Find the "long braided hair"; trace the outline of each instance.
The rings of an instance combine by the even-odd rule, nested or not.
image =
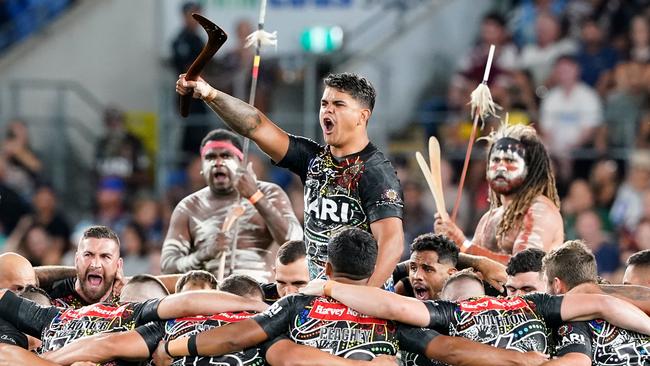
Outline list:
[[[488,141],[488,164],[491,157],[493,144],[501,138],[508,137],[519,140],[525,148],[524,160],[527,166],[527,174],[522,184],[514,194],[512,202],[508,205],[498,226],[496,234],[497,242],[501,243],[507,233],[521,224],[526,213],[538,195],[547,196],[559,209],[560,201],[556,186],[555,178],[552,170],[550,157],[534,128],[523,125],[509,125],[504,122],[497,131],[493,131],[484,139]],[[503,205],[500,195],[490,189],[489,195],[490,199],[490,211]]]

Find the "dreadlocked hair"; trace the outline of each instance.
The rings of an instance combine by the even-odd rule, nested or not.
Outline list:
[[[547,196],[559,209],[560,201],[556,186],[556,182],[552,170],[550,158],[542,142],[533,127],[518,124],[510,125],[503,123],[497,131],[493,131],[484,139],[488,141],[488,162],[490,161],[492,145],[501,138],[509,137],[519,140],[525,148],[524,160],[527,166],[527,174],[525,180],[514,195],[513,199],[506,209],[496,231],[497,242],[502,242],[508,232],[522,222],[525,215],[535,199],[540,195]],[[490,199],[490,211],[503,205],[500,196],[490,189],[489,195]]]

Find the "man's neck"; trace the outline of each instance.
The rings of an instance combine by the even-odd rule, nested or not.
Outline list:
[[[360,280],[353,280],[346,277],[334,275],[331,278],[332,280],[340,283],[347,284],[365,286],[367,285],[369,279],[368,278]]]
[[[339,158],[343,157],[360,152],[370,143],[368,136],[365,134],[359,138],[354,140],[348,144],[341,146],[337,147],[330,145],[330,151],[333,156]]]

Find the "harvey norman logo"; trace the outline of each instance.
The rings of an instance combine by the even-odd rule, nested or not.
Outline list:
[[[489,310],[514,310],[524,308],[528,306],[525,300],[521,298],[512,298],[508,299],[504,298],[483,298],[477,300],[460,302],[460,310],[468,312],[479,312]]]
[[[84,317],[109,318],[114,318],[123,317],[124,312],[127,310],[127,304],[117,307],[96,304],[94,305],[86,306],[76,310],[72,309],[65,310],[61,316],[61,320],[67,320],[78,319]]]
[[[382,319],[374,318],[361,314],[352,309],[351,309],[344,305],[339,303],[332,303],[316,300],[313,304],[313,306],[309,313],[308,317],[315,319],[331,321],[350,321],[362,324],[385,324],[388,322]]]

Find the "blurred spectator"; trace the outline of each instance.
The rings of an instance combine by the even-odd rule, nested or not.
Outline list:
[[[639,129],[637,135],[636,143],[636,147],[642,149],[650,149],[650,111],[645,111],[642,115],[639,124]]]
[[[29,216],[25,216],[20,221],[6,242],[6,246],[3,251],[18,253],[26,258],[31,262],[33,266],[48,265],[55,265],[60,263],[63,253],[52,246],[51,238],[43,225],[34,224],[33,218]]]
[[[561,55],[572,54],[576,52],[577,47],[574,41],[568,38],[561,38],[561,27],[558,19],[552,15],[545,13],[538,16],[536,24],[536,43],[527,45],[522,49],[519,61],[519,67],[530,71],[535,85],[538,86],[546,84],[554,64]]]
[[[45,229],[49,235],[51,240],[51,246],[49,250],[57,251],[61,255],[70,249],[70,241],[71,230],[67,221],[57,207],[57,198],[51,186],[42,185],[36,191],[33,197],[32,202],[34,209],[34,221]]]
[[[123,181],[118,178],[105,178],[101,181],[96,194],[96,208],[94,224],[107,226],[117,232],[121,232],[126,224],[127,216],[124,210],[125,188]]]
[[[602,160],[595,163],[590,174],[589,181],[592,191],[594,194],[595,204],[599,211],[605,211],[609,212],[616,196],[619,184],[618,164],[613,160]],[[608,223],[607,227],[612,227],[608,217]]]
[[[6,238],[12,233],[21,218],[31,212],[31,207],[18,193],[5,183],[5,175],[7,163],[5,157],[0,154],[0,238]]]
[[[198,2],[188,1],[182,5],[181,10],[183,21],[183,27],[174,39],[171,46],[172,50],[172,60],[175,76],[187,71],[195,59],[200,53],[205,43],[203,39],[200,35],[202,31],[200,26],[196,20],[192,17],[192,13],[196,13],[201,14],[202,10],[201,6]],[[190,117],[185,122],[183,135],[181,145],[182,151],[188,154],[195,154],[202,139],[209,130],[209,128],[204,119],[207,114],[208,109],[204,103],[196,101],[190,102]]]
[[[646,89],[648,80],[646,75],[650,69],[647,65],[635,62],[620,63],[615,69],[613,73],[613,77],[614,85],[613,89],[606,98],[605,111],[605,115],[607,126],[607,133],[610,146],[617,147],[632,148],[638,139],[637,134],[637,127],[642,114],[642,107],[646,100],[647,96]],[[641,123],[641,128],[645,127]]]
[[[426,206],[424,202],[432,199],[428,189],[425,193],[421,184],[411,180],[402,181],[402,186],[404,198],[404,212],[403,217],[404,239],[404,250],[402,256],[401,261],[410,259],[410,246],[414,238],[425,233],[432,232],[434,219],[431,211]]]
[[[572,240],[578,238],[575,228],[575,223],[578,215],[586,211],[594,209],[594,198],[590,187],[586,181],[580,179],[574,181],[570,184],[567,196],[561,201],[561,211],[564,222],[566,240]]]
[[[139,189],[148,187],[150,183],[150,176],[148,170],[150,166],[150,161],[140,140],[135,136],[127,131],[125,124],[125,116],[123,111],[114,107],[108,107],[104,113],[104,121],[106,129],[106,135],[99,140],[96,151],[96,160],[95,167],[98,180],[101,181],[106,178],[110,178],[122,180],[127,186],[130,193],[136,192]]]
[[[585,211],[578,215],[576,221],[576,230],[579,239],[584,240],[587,245],[592,251],[596,258],[599,275],[606,275],[614,273],[620,267],[619,249],[616,243],[612,241],[611,236],[602,230],[601,222],[599,216],[593,211]]]
[[[29,138],[29,133],[27,125],[24,121],[15,119],[8,123],[6,134],[0,150],[7,163],[4,179],[5,183],[22,195],[26,200],[30,198],[38,181],[42,168],[42,163],[30,147]]]
[[[598,96],[592,88],[578,80],[580,69],[574,58],[570,56],[562,56],[556,61],[553,77],[557,86],[550,90],[547,96],[542,102],[540,110],[540,125],[545,143],[550,153],[560,159],[561,167],[560,175],[566,178],[572,171],[570,158],[573,150],[595,143],[596,132],[602,121],[602,107]]]
[[[147,197],[140,197],[133,204],[132,217],[132,221],[130,225],[141,232],[143,236],[143,245],[148,248],[151,247],[161,247],[163,238],[162,225],[162,220],[160,214],[160,208],[157,201]]]
[[[458,185],[454,183],[454,180],[460,178],[460,173],[457,173],[447,159],[441,159],[440,163],[441,175],[441,179],[446,207],[447,212],[451,215],[454,207],[458,191]],[[472,210],[470,210],[470,198],[473,192],[467,189],[466,185],[461,199],[455,223],[459,228],[465,232],[469,227],[470,220],[472,219]],[[428,188],[427,191],[426,202],[430,202],[430,207],[428,211],[430,214],[435,208],[434,203]],[[426,233],[433,230],[430,229],[421,233]]]
[[[610,218],[612,222],[619,230],[623,230],[631,233],[634,232],[643,214],[643,192],[650,187],[650,150],[636,150],[631,155],[628,162],[629,166],[626,179],[620,187],[618,191],[613,205],[610,212]]]
[[[628,59],[633,62],[646,63],[650,62],[650,27],[647,14],[639,14],[632,19],[629,30],[629,39],[630,39]]]
[[[634,238],[635,248],[631,250],[631,252],[625,254],[625,258],[626,257],[633,252],[639,250],[645,250],[650,249],[650,220],[644,220],[639,223],[635,232]]]
[[[577,61],[581,69],[581,80],[590,86],[604,91],[604,87],[597,87],[597,85],[606,85],[610,70],[612,70],[618,61],[618,55],[616,51],[607,44],[607,39],[598,23],[593,19],[588,19],[583,22],[581,29],[581,40],[580,49],[577,55]]]
[[[510,18],[510,28],[512,31],[516,45],[520,48],[535,42],[537,38],[536,29],[537,20],[541,14],[552,14],[556,16],[560,15],[564,9],[566,0],[522,0],[519,4],[512,12]]]
[[[121,237],[121,249],[122,253],[124,274],[127,276],[131,276],[144,273],[148,273],[149,267],[149,259],[147,258],[148,250],[145,233],[138,225],[131,223],[124,228]]]

